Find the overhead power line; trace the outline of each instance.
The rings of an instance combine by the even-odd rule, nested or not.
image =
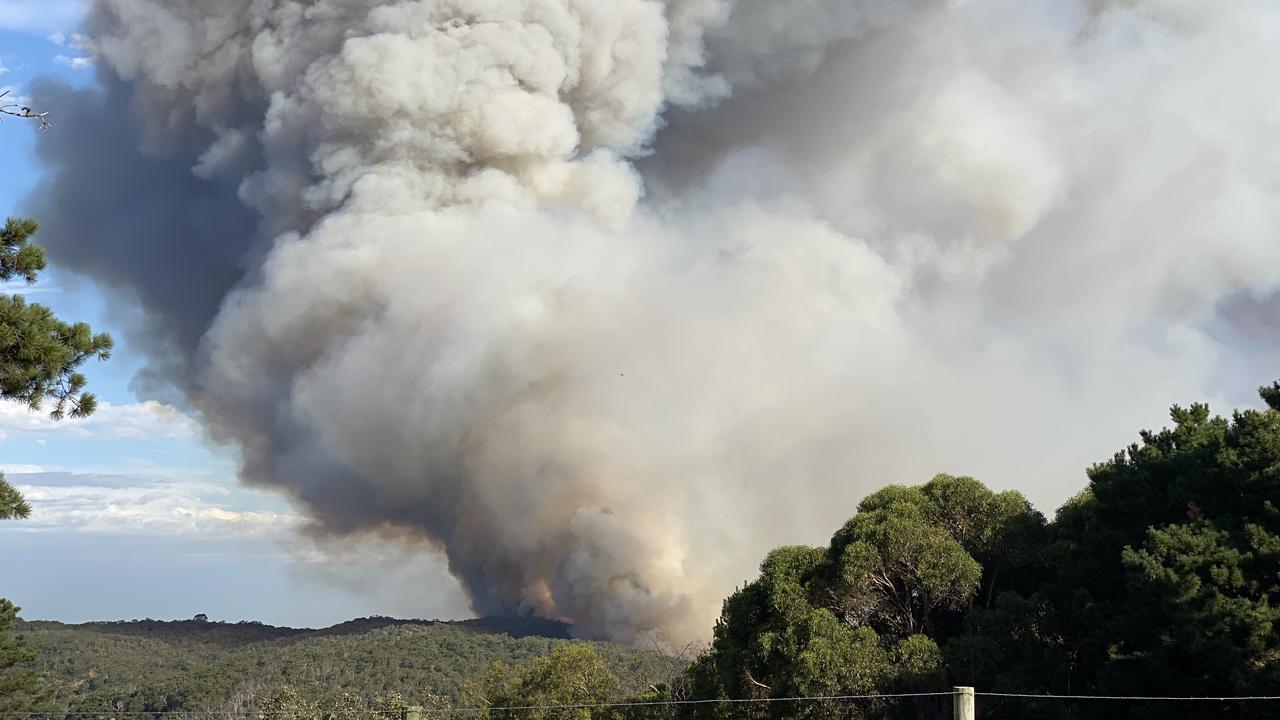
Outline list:
[[[953,696],[953,691],[938,692],[900,693],[762,698],[639,701],[596,703],[447,708],[420,708],[421,713],[434,715],[453,713],[471,714],[487,712],[623,708],[692,705],[837,701]],[[0,716],[46,717],[59,716],[109,716],[113,717],[150,716],[264,716],[297,714],[292,710],[274,711],[132,711],[122,712],[82,710],[51,712],[2,712]],[[337,709],[309,711],[317,715],[351,716],[366,715],[378,715],[399,716],[400,710],[360,710]]]
[[[551,704],[450,708],[414,708],[423,715],[474,714],[485,712],[504,712],[651,707],[727,704],[822,702],[940,697],[955,696],[955,691],[898,693],[752,698],[669,700],[569,704]],[[1112,695],[1064,695],[975,691],[974,696],[1063,701],[1196,702],[1280,702],[1280,695],[1236,696],[1134,696]],[[17,711],[0,712],[0,717],[36,717],[99,716],[103,717],[188,716],[262,717],[298,714],[293,710],[269,711],[193,711],[189,710],[167,711],[123,711],[68,710],[64,711],[25,712]],[[372,716],[399,717],[402,710],[381,710],[333,709],[311,711],[307,714],[339,717]]]
[[[1171,701],[1198,702],[1208,701],[1225,702],[1248,701],[1280,701],[1280,696],[1207,696],[1197,697],[1175,696],[1121,696],[1099,695],[1062,695],[1019,693],[1006,693],[975,691],[975,696],[990,697],[1065,700],[1138,701],[1154,701],[1158,702]]]

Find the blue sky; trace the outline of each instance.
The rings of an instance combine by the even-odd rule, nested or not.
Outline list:
[[[72,620],[145,618],[176,619],[206,613],[213,619],[252,619],[279,624],[318,626],[372,613],[430,617],[458,617],[467,613],[461,595],[435,559],[391,547],[363,547],[345,559],[317,551],[294,532],[300,519],[283,499],[238,485],[232,452],[205,444],[198,423],[177,409],[135,394],[130,381],[144,363],[112,324],[104,296],[88,281],[51,268],[33,288],[9,287],[52,307],[60,316],[114,332],[118,347],[112,360],[86,368],[91,388],[102,402],[99,412],[87,421],[54,422],[15,404],[0,403],[0,470],[26,493],[35,510],[30,520],[0,524],[0,594],[22,606],[24,618]],[[92,58],[75,36],[82,0],[0,0],[0,86],[20,101],[33,77],[54,75],[76,84],[93,84]],[[0,211],[16,214],[41,173],[33,158],[35,125],[8,117],[0,127],[0,156],[6,158],[6,172],[0,174]],[[58,132],[57,108],[50,108],[51,132]]]

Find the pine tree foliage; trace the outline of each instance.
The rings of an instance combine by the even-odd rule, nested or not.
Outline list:
[[[86,323],[67,323],[56,317],[49,307],[29,302],[20,294],[0,294],[0,399],[21,402],[34,411],[47,402],[51,404],[50,415],[57,421],[65,417],[82,418],[95,412],[96,398],[84,390],[87,378],[78,370],[89,358],[108,359],[113,345],[110,335],[94,332]],[[0,599],[0,710],[30,710],[48,697],[45,687],[32,671],[16,666],[35,657],[20,638],[11,632],[17,609],[10,601]],[[47,264],[44,251],[29,241],[39,228],[34,220],[9,218],[0,231],[0,282],[8,283],[19,278],[29,284],[35,283]],[[19,491],[0,474],[0,520],[28,518],[32,510]]]
[[[23,402],[35,411],[48,401],[53,419],[86,417],[95,411],[96,398],[84,390],[87,378],[78,370],[88,359],[106,360],[114,347],[111,337],[104,333],[94,333],[86,323],[67,323],[56,317],[51,309],[38,303],[30,303],[20,294],[0,295],[0,398]],[[39,227],[35,220],[10,218],[0,231],[0,281],[8,282],[20,277],[31,285],[46,266],[45,251],[29,242]]]
[[[30,649],[22,636],[13,634],[13,625],[19,609],[9,600],[0,599],[0,712],[24,712],[38,710],[50,697],[48,690],[40,681],[35,672],[25,665],[36,657],[35,652]]]
[[[14,486],[5,479],[3,473],[0,473],[0,520],[24,519],[30,516],[31,508],[22,495]]]

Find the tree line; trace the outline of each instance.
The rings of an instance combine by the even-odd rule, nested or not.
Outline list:
[[[726,598],[709,646],[674,679],[630,700],[699,701],[684,705],[572,711],[574,717],[660,715],[695,720],[949,718],[950,697],[755,703],[738,701],[901,693],[943,693],[960,684],[988,692],[1040,695],[1223,697],[1280,695],[1280,383],[1259,389],[1264,406],[1216,418],[1205,404],[1171,408],[1171,427],[1152,432],[1087,471],[1088,486],[1047,519],[1016,491],[994,492],[973,478],[940,474],[921,486],[888,486],[866,497],[825,547],[790,546],[774,549],[761,563],[759,576]],[[468,698],[480,707],[604,703],[623,699],[588,650],[563,650],[537,665],[495,669]],[[1146,702],[983,697],[978,717],[1113,720],[1220,718],[1255,720],[1280,716],[1280,702]]]

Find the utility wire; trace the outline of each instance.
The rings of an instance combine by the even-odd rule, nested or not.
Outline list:
[[[1097,695],[1062,695],[1040,694],[1008,693],[974,691],[975,696],[1036,699],[1071,700],[1152,701],[1178,701],[1191,702],[1206,701],[1223,702],[1246,701],[1280,701],[1280,696],[1231,696],[1209,697],[1162,696],[1119,696]]]
[[[835,701],[953,696],[953,691],[939,692],[870,694],[823,696],[803,696],[768,698],[636,701],[626,702],[476,707],[454,708],[421,708],[422,714],[470,713],[512,711],[627,708],[636,707],[716,704],[767,703],[821,701]],[[83,710],[82,711],[0,712],[0,717],[19,716],[23,717],[78,716],[264,716],[298,714],[295,710],[269,711],[135,711],[122,712]],[[399,715],[401,710],[315,710],[306,714],[344,716],[368,714]]]
[[[955,696],[955,691],[903,693],[723,699],[635,701],[628,702],[560,704],[451,708],[419,708],[422,714],[438,715],[451,713],[472,714],[488,712],[583,709],[599,709],[696,705],[839,701]],[[1205,696],[1201,697],[1169,696],[1063,695],[974,691],[974,696],[1008,698],[1058,700],[1177,702],[1221,702],[1280,701],[1280,696]],[[109,716],[116,717],[178,716],[266,716],[299,714],[297,710],[267,711],[133,711],[124,712],[81,710],[26,712],[16,711],[0,712],[0,717]],[[402,710],[363,710],[335,709],[312,711],[306,714],[336,716],[340,717],[366,715],[399,716]]]
[[[803,696],[766,698],[640,701],[591,704],[543,705],[483,707],[452,709],[424,709],[424,712],[456,712],[511,711],[560,709],[599,709],[633,707],[715,704],[768,703],[818,701],[841,701],[852,700],[950,696],[956,695],[953,691],[940,692],[873,694],[826,696]]]

